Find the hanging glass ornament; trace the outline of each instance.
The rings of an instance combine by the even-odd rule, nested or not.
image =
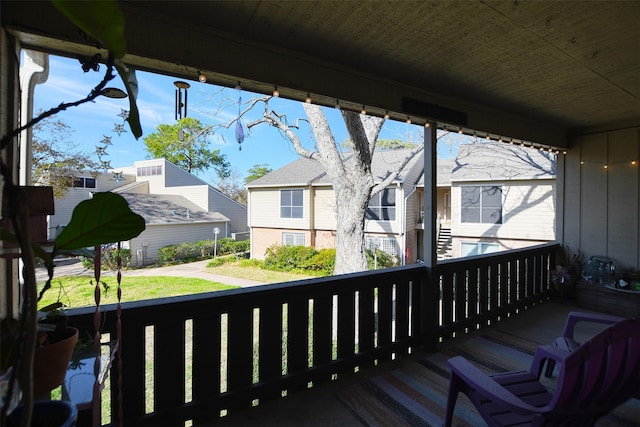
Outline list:
[[[235,89],[238,91],[238,116],[236,121],[235,132],[236,140],[239,145],[239,151],[241,151],[242,147],[241,145],[245,138],[244,131],[241,121],[241,101],[242,103],[241,90],[242,90],[239,82]]]

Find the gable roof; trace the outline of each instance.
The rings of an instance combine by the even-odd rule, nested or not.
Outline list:
[[[545,151],[528,148],[513,144],[497,143],[485,143],[463,144],[458,147],[458,153],[452,171],[451,181],[485,181],[514,180],[555,179],[556,169],[555,154]]]
[[[312,160],[305,158],[300,158],[262,177],[247,184],[247,188],[282,186],[331,185],[331,181],[324,169],[318,161]],[[380,182],[404,160],[410,154],[412,150],[389,150],[385,151],[376,151],[373,156],[371,168],[374,178],[374,182]],[[423,160],[423,152],[419,151],[403,169],[395,181],[403,182],[407,174],[415,163]],[[344,159],[345,164],[347,167],[355,161],[350,153],[346,153]]]
[[[448,159],[438,158],[436,164],[436,179],[438,187],[451,187],[451,172],[453,167],[455,163],[454,159]],[[424,187],[424,170],[415,186],[417,187]]]
[[[183,196],[177,195],[143,194],[120,193],[127,201],[132,211],[142,216],[145,220],[145,224],[167,224],[188,223],[211,222],[228,222],[229,218],[217,212],[208,212],[203,210]]]

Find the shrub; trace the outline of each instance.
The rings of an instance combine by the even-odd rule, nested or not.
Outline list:
[[[118,253],[116,245],[104,245],[101,249],[101,270],[116,270],[118,266],[117,261]],[[121,263],[122,267],[126,267],[129,266],[131,259],[131,249],[121,249],[120,251]],[[94,259],[82,256],[81,261],[83,267],[92,269],[94,265]]]
[[[279,271],[297,271],[314,274],[331,275],[335,264],[335,249],[324,249],[319,251],[311,247],[301,246],[291,246],[273,245],[266,250],[264,263],[262,268]]]
[[[304,267],[306,269],[315,271],[325,276],[328,276],[333,274],[335,263],[336,250],[332,248],[330,249],[322,249],[312,256]]]
[[[250,245],[250,240],[236,241],[230,238],[222,238],[217,240],[217,250],[214,250],[215,244],[215,240],[204,240],[193,243],[187,242],[166,246],[158,250],[159,258],[159,264],[162,264],[207,258],[215,255],[218,256],[232,254],[243,254],[249,251]]]
[[[366,255],[368,268],[369,270],[386,268],[395,266],[399,264],[397,257],[391,255],[386,252],[379,249],[374,250],[366,249]]]
[[[264,263],[266,269],[270,269],[282,271],[292,271],[298,269],[304,269],[308,262],[317,252],[314,248],[303,246],[285,246],[277,244],[267,248]]]

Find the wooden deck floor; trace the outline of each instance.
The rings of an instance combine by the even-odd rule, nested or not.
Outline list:
[[[221,420],[214,422],[216,426],[345,426],[363,426],[362,422],[344,405],[336,397],[337,392],[348,385],[382,373],[387,370],[394,369],[404,364],[413,363],[419,358],[424,357],[424,352],[411,357],[407,357],[383,365],[321,386],[315,389],[297,393],[284,399],[265,403],[241,413],[231,414]],[[496,326],[496,329],[539,343],[549,343],[561,333],[568,311],[588,311],[576,307],[570,302],[551,301],[527,311]],[[590,336],[597,332],[601,326],[580,324],[577,332],[578,338]]]

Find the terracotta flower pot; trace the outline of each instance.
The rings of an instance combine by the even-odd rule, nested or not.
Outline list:
[[[78,329],[71,327],[67,327],[65,336],[62,340],[49,344],[41,346],[36,349],[34,360],[34,395],[39,396],[50,391],[63,383],[74,348],[78,340],[79,333]]]

